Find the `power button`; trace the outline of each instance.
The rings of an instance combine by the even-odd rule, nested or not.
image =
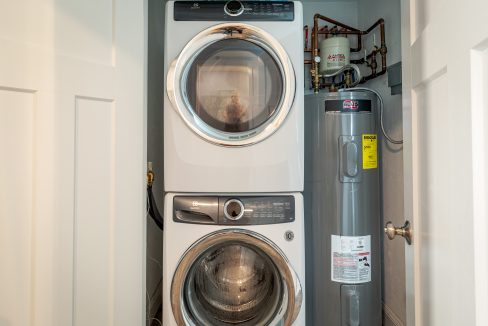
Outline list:
[[[242,14],[244,10],[244,6],[243,5],[240,1],[234,0],[227,2],[224,7],[224,12],[230,16],[238,16]]]

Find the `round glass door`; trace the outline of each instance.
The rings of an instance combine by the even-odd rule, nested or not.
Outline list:
[[[266,138],[276,131],[284,121],[293,103],[295,91],[294,72],[287,54],[278,42],[265,32],[255,27],[242,24],[221,24],[199,34],[185,47],[178,58],[173,63],[168,74],[168,94],[175,108],[189,127],[200,136],[206,140],[219,145],[240,146],[256,143]]]
[[[301,286],[283,254],[267,239],[251,231],[231,229],[214,232],[198,242],[187,251],[178,266],[172,281],[171,296],[173,312],[178,325],[204,325],[227,326],[231,325],[248,326],[281,325],[290,326],[295,319],[301,307]]]
[[[212,128],[220,131],[232,133],[245,132],[255,129],[264,124],[270,119],[279,107],[283,90],[283,82],[279,66],[271,55],[258,45],[247,40],[235,39],[224,39],[210,45],[197,55],[190,67],[186,83],[186,90],[189,104],[196,115]]]
[[[226,243],[210,249],[199,257],[190,271],[185,284],[185,294],[184,301],[194,319],[204,325],[266,325],[278,311],[283,295],[281,282],[277,268],[269,258],[259,249],[240,243]]]

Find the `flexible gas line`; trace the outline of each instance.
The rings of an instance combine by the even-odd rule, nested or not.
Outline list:
[[[396,140],[390,137],[385,130],[383,120],[384,105],[383,100],[380,94],[376,91],[375,90],[363,87],[358,87],[356,88],[340,89],[339,92],[349,92],[353,91],[368,92],[373,93],[378,97],[380,104],[380,124],[382,133],[387,140],[391,143],[396,144],[403,144],[403,139],[401,140]]]

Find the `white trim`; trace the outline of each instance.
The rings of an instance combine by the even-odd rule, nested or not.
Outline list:
[[[415,162],[415,143],[417,140],[413,138],[416,133],[416,118],[412,106],[412,76],[411,53],[411,35],[415,35],[415,25],[413,19],[416,18],[410,15],[414,10],[415,1],[405,0],[401,0],[401,21],[402,75],[402,85],[403,137],[404,141],[403,148],[404,186],[404,217],[411,222],[413,232],[412,239],[413,244],[411,246],[405,245],[405,265],[406,325],[411,326],[420,325],[420,323],[416,323],[416,319],[420,314],[420,306],[416,306],[415,298],[421,294],[416,290],[420,290],[419,286],[415,282],[415,270],[418,266],[418,262],[414,261],[416,256],[415,251],[419,247],[418,243],[419,239],[416,235],[417,217],[418,215],[416,211],[417,198],[414,192],[416,179],[414,166]]]
[[[485,89],[488,85],[488,78],[484,75],[488,69],[488,40],[486,40],[471,51],[471,88],[472,148],[472,168],[473,174],[472,178],[473,186],[473,235],[475,292],[475,311],[476,325],[488,325],[488,316],[485,311],[488,306],[488,242],[485,235],[488,231],[488,209],[486,201],[488,197],[488,175],[486,172],[486,167],[488,163],[487,155],[488,145],[486,139],[488,135],[488,115],[485,113],[488,106],[488,96]]]

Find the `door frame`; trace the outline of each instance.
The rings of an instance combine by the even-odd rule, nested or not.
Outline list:
[[[414,209],[416,206],[416,199],[414,195],[414,182],[415,178],[414,159],[414,153],[413,149],[415,142],[413,138],[415,127],[415,117],[413,116],[411,91],[412,87],[411,72],[411,55],[410,51],[411,23],[411,5],[410,0],[401,0],[401,45],[402,67],[402,110],[403,132],[403,158],[404,180],[404,218],[410,220],[413,226],[417,225],[416,216]],[[418,262],[415,261],[415,252],[416,248],[415,243],[415,231],[413,234],[413,245],[409,245],[405,244],[405,266],[406,310],[406,326],[412,326],[416,325],[416,312],[418,308],[415,303],[416,286],[414,269]]]

